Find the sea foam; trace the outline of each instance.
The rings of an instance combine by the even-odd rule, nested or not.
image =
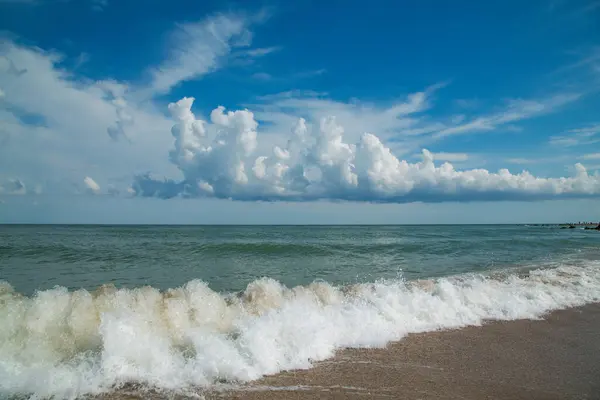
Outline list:
[[[307,286],[288,288],[271,279],[263,278],[250,283],[244,292],[223,294],[211,290],[203,281],[191,281],[182,287],[161,292],[154,288],[118,289],[108,285],[91,292],[83,290],[71,291],[61,287],[38,292],[30,297],[16,293],[8,283],[0,281],[0,395],[68,398],[111,391],[130,382],[161,390],[184,391],[218,384],[252,380],[287,369],[309,368],[312,362],[332,357],[336,349],[347,347],[378,347],[411,333],[481,324],[484,320],[507,320],[542,317],[548,311],[600,301],[600,262],[589,262],[584,265],[533,270],[525,274],[507,273],[501,276],[468,275],[413,282],[399,280],[335,287],[325,282],[315,282]]]

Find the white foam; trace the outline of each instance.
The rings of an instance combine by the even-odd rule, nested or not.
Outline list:
[[[38,397],[72,398],[82,394],[93,394],[112,390],[120,385],[133,382],[161,389],[181,391],[224,381],[233,382],[251,380],[286,369],[307,368],[315,361],[331,357],[337,348],[382,346],[409,333],[481,324],[486,319],[510,320],[524,318],[538,318],[548,311],[600,301],[600,262],[590,262],[585,265],[530,271],[527,276],[506,275],[502,278],[473,275],[418,282],[387,281],[337,288],[321,281],[305,287],[287,288],[272,279],[260,279],[249,284],[245,292],[238,295],[215,293],[203,282],[193,281],[182,287],[164,292],[153,288],[121,289],[105,286],[92,293],[82,290],[71,292],[59,287],[27,297],[14,292],[8,283],[0,282],[0,395],[33,394]]]

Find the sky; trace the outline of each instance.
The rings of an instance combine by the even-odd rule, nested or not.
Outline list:
[[[0,223],[201,224],[367,224],[526,223],[600,220],[600,0],[465,1],[323,1],[61,0],[0,0]]]

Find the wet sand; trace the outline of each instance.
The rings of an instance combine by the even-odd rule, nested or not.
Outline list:
[[[402,340],[379,349],[347,349],[339,351],[333,359],[316,363],[313,369],[283,372],[230,390],[197,391],[208,400],[241,399],[255,400],[354,399],[414,399],[473,400],[496,399],[535,400],[600,400],[600,303],[582,307],[553,312],[541,320],[523,320],[504,322],[488,322],[482,326],[410,335]],[[174,399],[199,398],[146,392],[142,393],[131,387],[93,398],[106,400],[161,399]]]
[[[538,399],[600,399],[600,303],[578,308],[550,313],[544,320],[523,320],[507,322],[490,322],[481,327],[471,327],[455,330],[411,335],[399,342],[390,344],[386,349],[349,349],[340,351],[333,359],[315,364],[314,369],[285,372],[259,380],[234,391],[206,394],[207,399],[367,399]]]

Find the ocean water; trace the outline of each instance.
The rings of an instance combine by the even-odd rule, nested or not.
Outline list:
[[[383,346],[410,333],[480,324],[486,320],[539,318],[549,311],[600,301],[600,232],[577,229],[562,230],[552,226],[173,226],[0,226],[0,397],[69,398],[113,391],[124,385],[184,394],[196,393],[203,388],[248,381],[286,369],[309,368],[313,362],[331,357],[338,348]]]

